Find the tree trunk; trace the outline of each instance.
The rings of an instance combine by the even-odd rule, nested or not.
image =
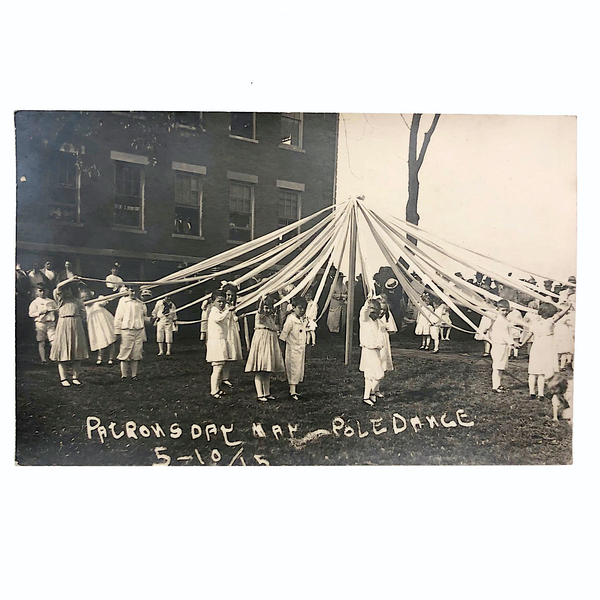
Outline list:
[[[406,206],[406,221],[415,225],[419,224],[420,217],[418,211],[419,180],[418,175],[431,137],[436,127],[440,117],[439,113],[435,115],[430,128],[426,133],[420,150],[417,156],[418,131],[422,114],[413,114],[410,130],[408,161],[408,200]],[[414,237],[409,235],[408,238],[415,246],[417,241]]]

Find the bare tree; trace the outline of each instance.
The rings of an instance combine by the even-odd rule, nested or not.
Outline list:
[[[440,118],[440,114],[435,114],[430,129],[425,133],[423,142],[419,151],[417,153],[417,147],[419,127],[422,114],[413,114],[410,130],[408,162],[409,172],[408,195],[408,200],[406,206],[406,220],[410,223],[417,225],[419,224],[418,204],[419,186],[419,180],[418,176],[432,135]],[[409,239],[416,245],[416,239],[409,235]]]

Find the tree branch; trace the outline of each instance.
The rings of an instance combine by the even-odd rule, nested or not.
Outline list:
[[[417,165],[417,170],[419,170],[421,166],[428,146],[432,135],[436,127],[440,117],[440,114],[435,114],[432,124],[429,130],[425,134],[423,144],[419,153],[419,155],[416,161]]]

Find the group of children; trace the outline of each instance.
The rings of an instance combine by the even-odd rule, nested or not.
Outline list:
[[[119,299],[114,316],[106,307],[108,302],[102,295],[95,299],[93,291],[83,284],[80,278],[75,275],[58,283],[50,299],[48,287],[42,284],[37,285],[37,297],[30,303],[29,316],[34,319],[39,356],[42,364],[47,364],[46,343],[50,343],[49,359],[57,363],[60,381],[63,387],[82,385],[79,377],[81,361],[89,358],[89,350],[97,353],[96,365],[101,365],[106,351],[108,355],[108,365],[113,365],[115,360],[120,361],[122,379],[128,378],[130,372],[132,380],[137,381],[138,365],[143,356],[143,343],[147,340],[145,325],[152,320],[156,323],[159,355],[163,354],[166,343],[166,355],[170,354],[177,321],[175,306],[168,296],[158,300],[151,317],[147,317],[147,305],[138,298],[139,287],[135,286],[120,286],[127,294]],[[66,370],[69,364],[72,372],[70,381]]]
[[[255,319],[254,331],[248,353],[245,371],[253,374],[258,401],[265,402],[276,399],[271,393],[270,385],[271,375],[286,372],[291,400],[298,400],[297,385],[304,380],[306,343],[314,345],[316,324],[312,325],[306,315],[308,302],[306,297],[297,296],[293,298],[286,310],[283,318],[279,318],[275,306],[277,299],[271,295],[260,300]],[[212,366],[210,395],[217,399],[221,398],[226,392],[223,387],[234,388],[229,378],[231,366],[234,362],[242,360],[242,350],[238,317],[235,313],[237,290],[233,285],[226,285],[220,290],[213,292],[210,302],[204,305],[203,310],[206,321],[206,327],[201,327],[201,337],[206,343],[206,359]],[[285,345],[285,360],[280,347],[280,339]]]
[[[449,341],[451,328],[450,310],[448,306],[436,298],[431,298],[428,294],[424,294],[423,299],[426,305],[428,313],[423,312],[419,312],[417,319],[415,330],[415,334],[421,337],[421,350],[429,350],[433,340],[433,353],[439,353],[440,340]]]

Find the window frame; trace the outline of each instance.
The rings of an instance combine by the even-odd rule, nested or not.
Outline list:
[[[283,180],[277,180],[276,183],[277,192],[278,224],[278,228],[284,227],[291,224],[283,225],[279,225],[279,218],[280,198],[279,194],[281,190],[289,192],[295,192],[297,195],[297,216],[296,221],[300,221],[302,217],[302,204],[303,194],[305,191],[305,184],[303,183],[294,182]],[[296,231],[298,235],[300,232],[300,226],[298,226]]]
[[[114,210],[113,217],[113,224],[112,229],[116,230],[142,233],[146,233],[145,226],[145,201],[146,171],[145,166],[149,165],[149,158],[143,156],[114,151],[111,151],[111,159],[114,165],[113,191],[114,189],[113,206]],[[118,196],[117,191],[117,162],[138,166],[140,169],[140,210],[135,212],[140,212],[139,226],[135,226],[120,224],[116,222],[116,201]]]
[[[228,171],[227,175],[229,191],[228,197],[229,205],[228,237],[227,242],[231,244],[238,244],[247,243],[245,241],[237,240],[233,240],[230,238],[231,226],[231,188],[232,184],[237,185],[244,185],[250,187],[250,206],[251,210],[250,215],[250,239],[246,241],[255,240],[255,217],[256,195],[256,187],[258,183],[258,176],[247,174]],[[245,229],[240,228],[238,229],[246,231]]]
[[[284,116],[291,114],[300,114],[298,136],[299,140],[299,144],[287,144],[280,140],[279,148],[281,148],[299,152],[305,152],[304,145],[304,113],[300,112],[301,113],[280,113],[280,128],[284,118],[291,120],[297,120]]]
[[[198,177],[199,185],[198,224],[198,234],[180,234],[176,232],[172,232],[172,237],[184,239],[204,239],[203,234],[203,203],[204,181],[204,177],[207,171],[205,166],[195,165],[173,161],[172,164],[172,170],[174,174],[174,208],[176,217],[176,213],[177,206],[181,206],[185,208],[192,208],[188,205],[178,205],[176,196],[177,174],[181,174]]]
[[[229,129],[229,137],[232,139],[247,141],[254,143],[258,143],[257,134],[257,125],[256,112],[252,112],[252,137],[240,136],[233,133],[232,132],[231,115],[240,113],[236,113],[230,112]]]
[[[81,226],[81,166],[78,159],[80,153],[71,143],[65,143],[55,152],[55,156],[58,161],[61,155],[68,155],[74,157],[75,165],[75,186],[71,187],[59,185],[59,178],[50,179],[50,172],[46,171],[47,183],[48,188],[52,187],[53,192],[57,189],[70,189],[75,190],[76,221],[64,221],[59,219],[55,220],[49,217],[49,221],[64,225]],[[70,203],[64,202],[53,202],[51,196],[47,204],[49,208],[55,206],[74,206]]]

